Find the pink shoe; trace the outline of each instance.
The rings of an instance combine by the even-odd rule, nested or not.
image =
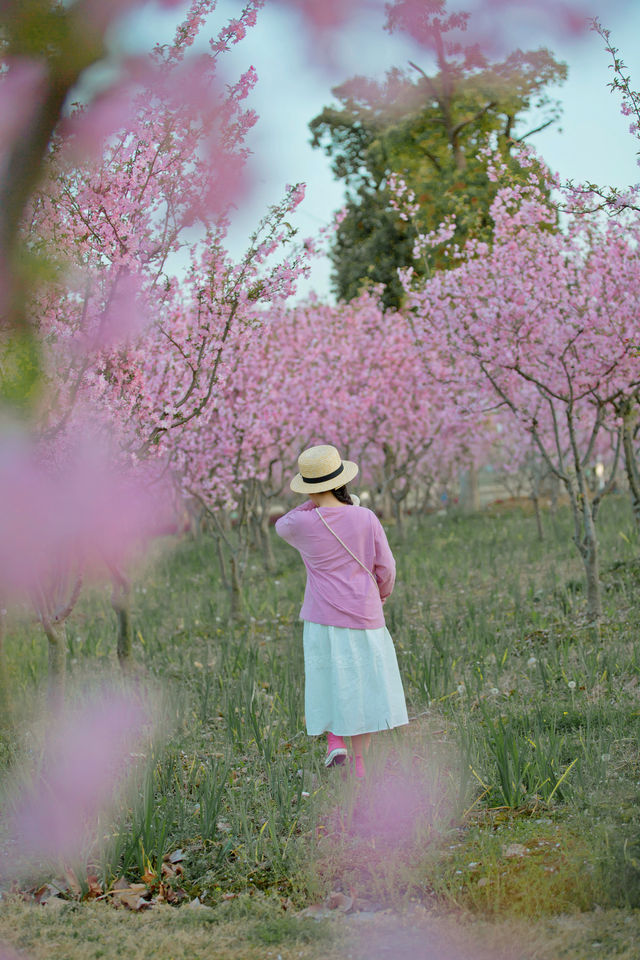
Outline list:
[[[347,750],[341,737],[339,737],[328,731],[327,736],[327,754],[325,760],[325,766],[328,768],[335,765],[339,765],[345,762],[347,755]]]

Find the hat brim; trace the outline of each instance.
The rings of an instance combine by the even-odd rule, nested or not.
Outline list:
[[[335,489],[348,483],[355,478],[359,471],[358,465],[352,461],[342,460],[343,470],[339,476],[321,483],[310,483],[305,480],[300,473],[296,474],[290,483],[290,489],[296,493],[319,493],[329,491]]]

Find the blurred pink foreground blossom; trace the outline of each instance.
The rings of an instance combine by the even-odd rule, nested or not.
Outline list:
[[[431,830],[434,826],[434,821],[442,819],[445,807],[451,807],[436,777],[428,785],[420,775],[400,771],[393,773],[386,773],[368,783],[366,792],[359,798],[353,811],[351,830],[358,838],[367,841],[373,838],[393,845],[411,840],[417,830]],[[448,809],[448,818],[453,814],[453,809]]]
[[[20,955],[6,947],[0,945],[0,960],[25,960],[25,954]]]
[[[46,74],[42,64],[30,59],[13,57],[3,59],[4,70],[0,76],[0,159],[6,150],[6,146],[21,135],[35,111],[40,104],[44,95]]]
[[[95,842],[99,817],[112,808],[116,791],[136,758],[134,751],[140,748],[141,738],[150,732],[149,714],[141,697],[130,694],[103,691],[94,695],[92,702],[82,706],[62,709],[49,720],[42,762],[33,780],[14,797],[8,825],[8,834],[16,853],[3,867],[4,878],[11,877],[13,871],[25,864],[43,859],[72,863]]]
[[[366,928],[359,932],[357,949],[350,954],[356,960],[516,960],[521,954],[520,946],[504,945],[500,947],[478,944],[473,930],[467,930],[454,924],[449,927],[430,923],[426,912],[419,925],[396,917],[387,920],[384,924],[368,923]]]
[[[582,0],[470,0],[466,3],[447,4],[442,0],[397,0],[387,5],[388,29],[399,29],[407,33],[419,44],[430,50],[435,50],[440,33],[454,31],[449,39],[465,45],[477,44],[484,55],[510,52],[514,44],[525,42],[532,29],[538,28],[551,40],[577,37],[585,33],[589,26],[589,18],[595,16],[597,4]]]
[[[120,564],[130,556],[132,548],[167,529],[171,512],[167,490],[161,483],[154,483],[154,472],[148,468],[118,468],[105,447],[85,439],[67,443],[62,453],[58,449],[46,451],[22,434],[0,438],[0,590],[3,594],[33,590],[60,569],[77,568],[84,572],[104,572],[106,566]]]

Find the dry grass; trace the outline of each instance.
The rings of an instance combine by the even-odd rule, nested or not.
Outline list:
[[[614,956],[619,960],[637,960],[640,937],[640,913],[611,910],[567,915],[536,922],[509,920],[493,923],[470,914],[433,912],[418,905],[401,914],[389,911],[341,917],[333,921],[298,920],[281,926],[281,937],[277,937],[277,925],[226,917],[218,910],[157,908],[140,916],[98,904],[70,905],[57,908],[29,906],[19,902],[5,902],[0,908],[0,938],[32,960],[145,960],[152,955],[172,960],[363,960],[593,960]]]
[[[332,941],[333,922],[304,921],[296,917],[274,915],[271,919],[227,917],[224,908],[181,909],[159,906],[143,913],[133,913],[101,904],[65,904],[42,907],[11,901],[0,906],[0,941],[22,952],[28,960],[145,960],[155,956],[170,960],[267,960],[279,956],[284,960],[340,960],[344,955]]]

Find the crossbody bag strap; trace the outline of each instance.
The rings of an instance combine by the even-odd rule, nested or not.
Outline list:
[[[378,583],[373,573],[351,550],[344,542],[327,522],[320,512],[321,511],[316,507],[316,512],[325,526],[351,556],[369,575],[378,589]]]

